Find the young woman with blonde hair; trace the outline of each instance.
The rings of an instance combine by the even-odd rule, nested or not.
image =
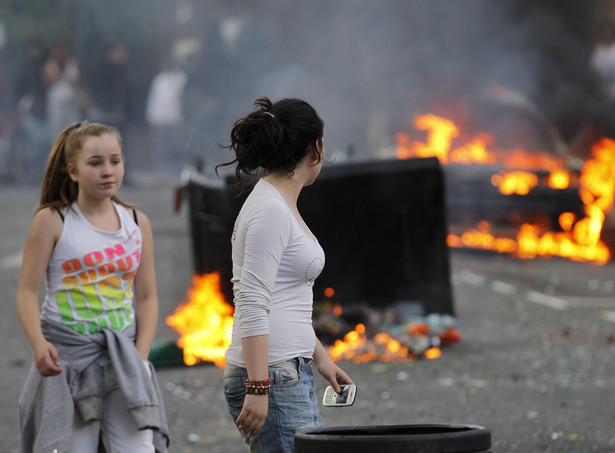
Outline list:
[[[155,279],[152,232],[147,216],[116,197],[124,176],[124,160],[119,133],[114,128],[96,123],[81,122],[67,127],[59,136],[51,152],[41,190],[40,200],[25,245],[16,301],[19,320],[33,351],[34,361],[20,398],[21,452],[62,452],[97,453],[100,441],[107,452],[167,452],[168,434],[163,403],[153,367],[147,360],[158,320],[158,303]],[[37,296],[44,279],[47,293],[40,309]]]

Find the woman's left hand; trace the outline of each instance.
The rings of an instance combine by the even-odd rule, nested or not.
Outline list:
[[[321,375],[329,382],[333,389],[336,393],[340,393],[341,391],[340,385],[345,384],[354,384],[351,378],[336,364],[330,359],[316,366]]]
[[[323,346],[317,338],[314,353],[314,361],[320,374],[328,381],[336,393],[340,393],[341,391],[340,384],[354,384],[351,378],[337,365],[332,360]]]

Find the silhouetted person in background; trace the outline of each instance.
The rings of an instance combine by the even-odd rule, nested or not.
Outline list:
[[[81,70],[77,60],[72,55],[71,45],[63,40],[56,43],[53,47],[49,59],[44,66],[44,78],[47,88],[47,116],[51,137],[57,137],[67,125],[81,120],[83,108],[88,105]]]
[[[184,159],[180,135],[183,118],[183,94],[187,79],[185,72],[169,57],[163,57],[162,67],[159,73],[155,75],[151,83],[146,103],[145,116],[151,131],[151,142],[156,164],[159,169],[172,170],[180,170]]]
[[[44,82],[44,67],[48,56],[46,47],[41,39],[33,38],[26,43],[25,58],[17,72],[14,84],[14,92],[22,135],[23,143],[30,148],[33,156],[42,156],[47,154],[51,146],[51,141],[46,114],[47,102],[46,86]]]
[[[129,109],[131,85],[129,74],[129,52],[127,46],[122,41],[114,41],[109,43],[104,47],[98,64],[94,72],[89,76],[88,80],[91,91],[93,104],[88,112],[88,116],[91,120],[115,126],[123,133],[129,116]]]
[[[231,96],[231,83],[234,69],[226,52],[226,44],[221,38],[217,29],[211,29],[201,41],[201,48],[187,58],[184,66],[187,77],[183,100],[185,132],[184,136],[188,139],[185,144],[191,156],[199,158],[204,164],[203,171],[208,172],[212,171],[213,167],[226,159],[219,146],[228,134],[229,113],[228,112],[229,96]]]
[[[38,38],[33,38],[26,43],[25,58],[18,71],[15,82],[15,95],[17,102],[21,101],[28,104],[28,112],[36,121],[44,122],[46,114],[46,87],[43,80],[43,70],[47,57],[47,51],[42,40]]]

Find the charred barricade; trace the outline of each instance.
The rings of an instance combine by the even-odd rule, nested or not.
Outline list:
[[[371,161],[325,165],[315,183],[302,191],[299,201],[300,212],[326,252],[326,264],[314,287],[315,301],[335,295],[335,301],[343,305],[361,303],[377,307],[385,307],[402,302],[419,307],[423,314],[433,313],[454,315],[454,311],[450,281],[448,248],[446,243],[447,225],[446,191],[442,168],[436,158],[418,158],[405,160]],[[232,302],[231,273],[231,234],[235,218],[250,189],[239,196],[235,176],[216,179],[195,172],[190,174],[184,189],[189,205],[194,269],[197,274],[217,272],[221,275],[221,288],[228,300]]]

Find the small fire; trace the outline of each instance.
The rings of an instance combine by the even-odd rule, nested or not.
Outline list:
[[[499,188],[500,193],[507,195],[517,194],[518,195],[526,195],[541,183],[538,176],[534,173],[526,171],[517,170],[515,171],[501,171],[491,177],[491,181],[493,185]],[[561,168],[556,168],[549,172],[547,179],[546,177],[545,185],[554,189],[563,190],[569,187],[571,180],[571,176],[568,170]]]
[[[562,190],[568,187],[571,179],[570,174],[566,169],[559,168],[551,172],[548,179],[548,185],[553,188]]]
[[[425,351],[424,355],[426,359],[431,359],[429,360],[440,358],[440,357],[442,353],[440,349],[436,347],[433,347]]]
[[[491,177],[491,181],[493,185],[499,187],[500,192],[505,195],[517,194],[520,195],[527,195],[538,183],[538,176],[533,173],[522,171],[511,171],[507,172],[501,172]]]
[[[460,337],[455,328],[448,329],[439,336],[429,336],[429,327],[424,324],[412,324],[408,326],[407,331],[403,336],[404,340],[392,338],[388,332],[379,332],[369,338],[367,334],[365,325],[360,323],[356,325],[355,329],[347,333],[343,339],[337,339],[329,349],[329,356],[335,361],[350,360],[356,363],[365,363],[377,360],[381,362],[403,362],[416,360],[421,356],[428,359],[435,359],[441,357],[441,350],[438,346],[442,343],[450,343],[460,341]]]
[[[365,363],[376,360],[387,362],[407,361],[410,357],[410,353],[409,349],[390,337],[388,333],[384,332],[379,333],[374,336],[373,341],[368,341],[366,334],[366,328],[364,324],[357,324],[354,330],[347,333],[342,340],[336,340],[334,344],[329,349],[329,355],[334,361],[347,360],[351,360],[355,363]]]
[[[166,318],[166,324],[175,329],[180,335],[177,345],[183,349],[184,363],[190,367],[201,361],[210,361],[220,368],[226,365],[225,353],[231,342],[233,319],[233,307],[225,301],[220,289],[220,274],[214,273],[201,275],[195,275],[192,280],[193,286],[188,292],[188,302],[178,306],[173,315]]]
[[[615,140],[603,138],[592,146],[592,158],[584,163],[579,180],[579,197],[585,206],[585,217],[579,219],[572,213],[560,214],[559,223],[563,232],[543,231],[539,226],[526,223],[521,226],[515,238],[494,236],[491,232],[491,224],[482,220],[476,228],[458,235],[450,234],[447,239],[448,246],[486,249],[514,255],[520,258],[551,257],[558,256],[580,261],[604,264],[610,259],[610,251],[601,239],[602,228],[606,217],[613,205],[615,190]],[[453,139],[459,135],[459,129],[452,121],[433,115],[423,115],[415,118],[415,127],[420,130],[428,130],[426,144],[411,140],[407,133],[396,134],[397,156],[402,159],[414,157],[437,157],[442,164],[453,162],[465,164],[471,163],[486,164],[497,161],[514,170],[501,171],[491,177],[491,182],[504,195],[527,195],[540,184],[558,190],[570,188],[572,177],[561,158],[539,153],[528,153],[522,150],[517,150],[501,153],[487,150],[487,144],[491,143],[494,138],[486,134],[479,134],[464,146],[452,148]],[[543,182],[531,170],[543,170],[548,175]]]

